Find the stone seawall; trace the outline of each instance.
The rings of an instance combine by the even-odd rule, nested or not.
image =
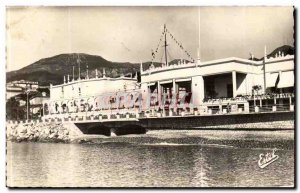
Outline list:
[[[71,142],[81,136],[82,134],[78,128],[71,123],[64,124],[62,123],[26,123],[22,124],[7,124],[6,126],[7,130],[6,132],[7,140],[21,142],[21,141],[44,142],[64,142],[66,143]]]

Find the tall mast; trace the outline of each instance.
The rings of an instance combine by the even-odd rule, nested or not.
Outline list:
[[[201,63],[201,58],[200,60],[201,56],[201,42],[200,44],[201,38],[200,38],[201,36],[201,28],[200,30],[201,25],[200,27],[201,22],[201,18],[200,7],[198,7],[198,42],[197,57],[197,61],[196,66],[199,66]]]
[[[200,50],[201,41],[200,43],[201,39],[201,27],[200,29],[201,25],[201,19],[200,6],[198,9],[198,50],[199,48],[198,53],[198,59],[200,59],[200,54],[201,48]]]
[[[164,44],[165,50],[165,57],[166,65],[168,66],[167,52],[167,43],[166,30],[166,25],[165,23],[164,28],[165,42],[165,46]]]
[[[264,49],[264,53],[263,66],[263,71],[264,77],[263,75],[264,79],[264,93],[266,93],[266,65],[265,65],[267,58],[267,49],[265,45]]]

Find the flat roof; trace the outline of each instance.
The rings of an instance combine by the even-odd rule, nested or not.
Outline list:
[[[141,75],[148,75],[149,72],[153,72],[154,73],[167,71],[171,70],[175,70],[188,68],[192,68],[197,66],[201,68],[202,67],[206,67],[208,66],[221,64],[233,62],[244,64],[248,65],[257,66],[263,65],[263,61],[256,61],[234,57],[227,57],[229,58],[218,59],[209,61],[201,62],[200,65],[196,62],[192,63],[187,63],[176,65],[178,64],[160,67],[156,67],[152,69],[150,69],[150,68],[146,70],[141,72]],[[292,60],[294,60],[294,55],[287,55],[285,56],[273,58],[269,58],[266,60],[266,64],[277,62]]]
[[[98,78],[84,79],[76,80],[64,83],[65,84],[53,85],[52,84],[52,88],[56,88],[57,87],[69,85],[76,84],[83,82],[101,81],[117,81],[121,80],[136,81],[137,83],[137,79],[136,78],[124,77],[113,78],[107,77],[100,77],[102,78]]]

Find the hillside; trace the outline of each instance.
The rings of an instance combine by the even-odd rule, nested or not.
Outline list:
[[[293,55],[295,51],[294,47],[288,45],[284,45],[284,46],[279,47],[274,50],[269,54],[267,55],[269,59],[269,57],[274,57],[276,56],[276,52],[277,54],[280,50],[281,54],[283,51],[284,55]]]
[[[105,68],[107,76],[113,77],[117,77],[122,74],[127,75],[130,73],[134,73],[139,70],[139,64],[127,63],[122,63],[110,62],[99,56],[84,54],[63,54],[51,57],[42,59],[19,70],[10,72],[7,73],[7,81],[19,80],[23,79],[33,81],[38,81],[42,85],[49,85],[50,83],[55,84],[59,84],[63,82],[63,76],[69,74],[72,78],[73,65],[75,70],[75,78],[77,78],[79,70],[78,59],[79,57],[81,69],[81,77],[85,77],[86,73],[87,65],[89,70],[89,76],[94,78],[95,74],[95,69],[98,69],[99,76],[101,76],[104,68]]]
[[[283,51],[284,55],[294,55],[295,50],[294,47],[288,45],[284,45],[280,47],[279,47],[274,50],[269,54],[267,56],[268,58],[273,57],[275,57],[278,52],[279,54],[279,50],[282,54]],[[263,60],[263,57],[259,59],[257,58],[253,58],[254,61],[258,61]],[[251,58],[248,59],[251,60]]]

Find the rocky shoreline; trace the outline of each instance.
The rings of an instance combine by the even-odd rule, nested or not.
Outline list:
[[[7,127],[7,140],[10,141],[20,142],[24,141],[33,142],[53,142],[57,143],[60,142],[65,143],[69,143],[74,141],[80,136],[80,132],[72,128],[61,123],[26,123],[22,124],[8,124]]]

